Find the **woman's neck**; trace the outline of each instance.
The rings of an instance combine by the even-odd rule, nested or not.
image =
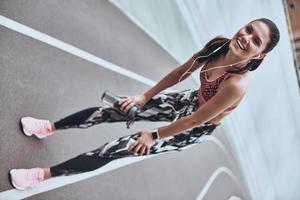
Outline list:
[[[243,60],[243,59],[230,53],[230,51],[227,52],[227,53],[216,60],[217,63],[220,63],[220,65],[229,66],[227,65],[232,65],[232,67],[233,68],[239,67],[238,68],[244,67],[247,62],[247,60]],[[229,69],[231,68],[231,67],[226,68]]]

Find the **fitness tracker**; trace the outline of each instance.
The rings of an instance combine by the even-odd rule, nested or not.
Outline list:
[[[156,129],[152,131],[151,132],[151,133],[153,140],[159,140],[160,138],[158,132],[158,130]]]

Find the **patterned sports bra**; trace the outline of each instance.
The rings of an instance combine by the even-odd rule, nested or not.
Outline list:
[[[202,71],[206,70],[208,62],[207,61],[203,67],[202,67],[200,75],[201,86],[200,89],[200,98],[205,102],[207,101],[214,96],[217,92],[219,87],[222,82],[229,78],[230,74],[229,72],[225,72],[223,75],[212,81],[208,81],[207,76],[207,71],[203,72]],[[223,113],[231,112],[231,111],[237,107],[238,106],[234,106],[226,109]]]

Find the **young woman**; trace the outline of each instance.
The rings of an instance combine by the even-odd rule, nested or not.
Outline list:
[[[202,50],[195,54],[185,63],[172,71],[153,87],[141,96],[124,96],[120,102],[120,110],[103,105],[99,107],[90,108],[76,113],[54,123],[47,120],[43,120],[27,117],[21,119],[23,133],[28,136],[34,135],[39,138],[43,138],[52,135],[55,130],[70,128],[86,128],[104,122],[114,122],[127,121],[127,111],[133,106],[138,106],[141,110],[134,121],[146,120],[151,121],[167,121],[171,124],[152,131],[143,131],[114,140],[103,145],[97,149],[80,155],[58,165],[46,168],[18,169],[10,170],[10,181],[14,187],[21,190],[38,185],[43,180],[56,176],[87,172],[97,169],[115,159],[128,156],[154,154],[181,150],[189,147],[201,141],[201,136],[211,134],[225,116],[232,112],[234,108],[238,106],[246,91],[250,73],[258,68],[268,52],[274,48],[279,40],[279,30],[272,21],[264,18],[252,21],[243,27],[230,39],[222,37],[217,37],[208,42]],[[179,92],[162,93],[161,91],[183,80],[200,67],[202,67],[200,75],[201,87],[197,90],[187,90]]]

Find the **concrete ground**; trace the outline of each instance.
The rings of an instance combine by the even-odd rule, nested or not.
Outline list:
[[[99,105],[102,92],[107,89],[119,94],[141,94],[150,88],[146,85],[106,69],[51,46],[1,26],[0,27],[0,95],[0,111],[1,115],[0,126],[1,139],[0,144],[0,191],[12,189],[7,178],[7,173],[12,168],[23,168],[51,166],[86,151],[94,149],[106,142],[121,136],[141,130],[164,124],[143,122],[137,123],[129,131],[125,127],[125,123],[103,124],[85,130],[71,129],[59,131],[53,136],[41,141],[35,138],[29,138],[22,135],[18,125],[20,117],[29,115],[54,121],[80,110]],[[2,15],[75,46],[99,57],[153,80],[158,81],[178,64],[172,57],[109,2],[92,0],[87,2],[79,1],[41,1],[1,0],[0,5],[0,11]],[[36,195],[27,199],[189,199],[195,199],[208,178],[213,171],[213,166],[218,166],[228,162],[211,143],[203,143],[197,147],[174,155],[164,155],[115,170],[109,173],[70,185],[48,192]],[[221,140],[226,143],[226,139],[218,129]],[[222,190],[227,191],[225,186]]]

